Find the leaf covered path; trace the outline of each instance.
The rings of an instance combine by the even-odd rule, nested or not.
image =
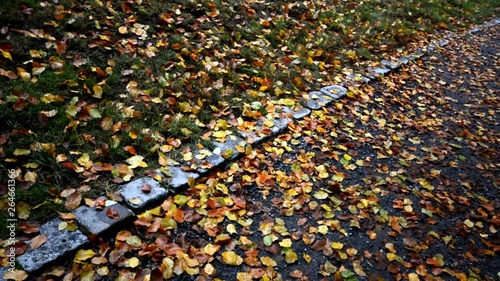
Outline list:
[[[163,277],[175,280],[475,280],[497,280],[500,263],[498,256],[500,248],[499,149],[498,42],[499,26],[451,42],[431,56],[427,56],[374,83],[350,91],[348,96],[327,109],[314,112],[296,125],[290,125],[288,132],[258,147],[225,169],[200,179],[188,189],[170,197],[159,207],[142,214],[132,227],[104,240],[96,239],[90,247],[77,253],[73,261],[46,271],[47,275],[84,280],[104,280],[120,278],[124,280],[159,280]]]

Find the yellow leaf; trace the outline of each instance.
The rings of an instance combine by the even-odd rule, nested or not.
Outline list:
[[[287,238],[285,239],[283,239],[280,243],[279,241],[279,245],[282,247],[289,248],[292,246],[292,242],[291,239]]]
[[[90,155],[87,153],[83,153],[81,157],[78,159],[77,160],[77,161],[80,165],[85,166],[88,164],[89,164],[90,160]]]
[[[192,152],[186,152],[188,153],[184,153],[183,156],[184,161],[190,161],[193,157],[193,156]]]
[[[101,86],[96,84],[93,87],[94,94],[93,97],[100,98],[102,97],[103,90]]]
[[[213,133],[212,136],[216,138],[225,138],[227,135],[227,131],[217,131]]]
[[[134,247],[139,247],[142,243],[141,239],[137,236],[133,235],[134,236],[131,236],[126,239],[126,243],[131,246]]]
[[[260,260],[264,265],[269,267],[273,267],[277,266],[277,265],[276,261],[269,257],[261,257]]]
[[[319,199],[319,200],[328,198],[328,196],[329,194],[323,190],[318,190],[320,191],[315,192],[313,196],[315,197],[313,198]]]
[[[10,53],[1,49],[0,50],[1,52],[3,57],[7,58],[12,61],[12,57]]]
[[[27,172],[24,177],[24,180],[30,182],[34,182],[32,183],[36,182],[37,178],[37,174],[34,172]]]
[[[204,247],[204,250],[205,254],[212,256],[220,249],[220,245],[214,245],[210,243]]]
[[[344,244],[339,242],[334,242],[331,244],[331,248],[337,250],[339,250],[343,248]]]
[[[21,202],[18,202],[16,206],[17,212],[17,217],[20,219],[28,219],[31,211],[31,206],[24,202],[20,201]]]
[[[138,258],[137,257],[133,257],[125,261],[124,266],[127,267],[134,268],[138,266],[140,262]]]
[[[420,280],[417,274],[415,273],[409,273],[408,276],[409,281],[418,281]]]
[[[31,151],[28,149],[22,149],[16,148],[18,149],[15,149],[13,153],[15,156],[26,155],[30,154]]]
[[[89,249],[89,250],[80,249],[76,254],[74,260],[76,262],[82,262],[95,256],[95,252],[94,251]]]
[[[284,105],[289,107],[293,107],[295,105],[295,101],[292,99],[288,99],[284,98],[286,99],[280,99],[278,102],[278,104]]]
[[[149,166],[143,161],[144,157],[139,155],[136,155],[131,157],[126,160],[125,161],[130,165],[128,166],[132,169],[139,167],[145,167]]]
[[[126,26],[120,26],[118,29],[119,33],[122,34],[126,34],[128,31]]]
[[[238,266],[238,265],[242,264],[243,260],[242,258],[233,251],[230,251],[222,253],[222,258],[224,263],[230,265]]]
[[[290,249],[285,254],[285,261],[289,264],[291,264],[297,261],[298,260],[298,256],[297,255],[294,251]]]

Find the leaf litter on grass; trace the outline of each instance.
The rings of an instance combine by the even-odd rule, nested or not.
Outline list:
[[[288,132],[247,152],[245,156],[233,163],[224,171],[218,170],[196,181],[181,194],[171,195],[159,206],[140,214],[133,228],[121,231],[111,240],[96,239],[91,248],[81,250],[73,262],[48,270],[44,278],[51,276],[71,278],[169,279],[230,280],[497,280],[499,267],[498,212],[498,158],[498,86],[495,73],[497,56],[498,26],[486,31],[454,41],[431,56],[402,67],[399,73],[391,74],[374,84],[351,90],[353,94],[322,110],[317,110],[294,125],[290,123]]]

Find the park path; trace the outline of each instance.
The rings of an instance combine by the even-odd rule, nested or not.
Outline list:
[[[226,168],[213,172],[178,194],[169,196],[161,206],[146,212],[131,226],[106,239],[98,238],[77,253],[74,259],[46,271],[41,281],[53,276],[84,280],[148,280],[159,280],[163,277],[177,280],[324,280],[499,280],[500,218],[500,163],[499,62],[498,58],[499,26],[493,27],[465,35],[388,75],[356,89],[324,110],[315,111],[274,139],[260,145]]]

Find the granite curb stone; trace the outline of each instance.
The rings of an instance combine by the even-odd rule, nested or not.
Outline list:
[[[132,211],[120,204],[114,201],[108,199],[104,197],[98,198],[106,200],[106,206],[102,209],[98,209],[94,207],[90,207],[86,205],[83,205],[76,209],[73,213],[75,216],[78,223],[86,228],[90,233],[97,235],[104,233],[111,228],[133,217]]]
[[[198,173],[192,172],[187,172],[183,171],[181,167],[175,166],[170,166],[166,167],[163,167],[158,170],[170,178],[167,180],[168,186],[174,189],[177,189],[187,184],[188,184],[189,177],[190,178],[196,179],[200,176]]]
[[[320,91],[312,91],[303,97],[302,102],[304,106],[312,110],[317,110],[332,103],[334,101],[333,97],[324,93]]]
[[[39,227],[40,233],[47,236],[46,242],[38,248],[34,249],[29,248],[26,253],[18,257],[17,260],[26,272],[32,272],[40,269],[51,262],[58,259],[67,254],[75,250],[89,242],[88,238],[78,230],[73,231],[65,230],[59,230],[58,226],[63,221],[57,218],[46,223]]]
[[[347,94],[347,89],[341,86],[337,85],[330,85],[332,86],[327,86],[320,89],[320,92],[330,96],[335,99],[339,99],[343,97]]]
[[[258,120],[254,131],[246,131],[238,130],[238,133],[247,141],[251,143],[260,143],[265,139],[269,137],[273,136],[283,131],[289,125],[287,124],[293,120],[287,117],[282,118],[277,118],[271,119],[263,118]],[[265,123],[269,121],[273,124],[270,128],[271,132],[270,134],[264,134],[263,132],[265,128]]]
[[[301,106],[300,108],[294,110],[294,109],[285,106],[284,108],[283,106],[283,112],[287,113],[291,113],[294,119],[301,119],[307,116],[311,113],[311,110],[307,108]]]
[[[122,186],[118,192],[121,194],[124,199],[125,204],[135,211],[142,211],[148,206],[155,202],[159,201],[166,198],[169,192],[164,188],[156,181],[149,177],[143,177],[130,182]]]

